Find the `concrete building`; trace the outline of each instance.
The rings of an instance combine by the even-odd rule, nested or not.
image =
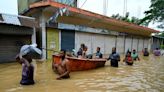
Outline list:
[[[35,28],[37,25],[34,18],[26,17],[22,16],[18,16],[6,14],[0,14],[0,63],[11,62],[11,61],[15,61],[15,57],[19,52],[21,46],[25,44],[35,43],[36,41]]]
[[[161,48],[161,45],[164,45],[164,37],[158,36],[152,36],[152,42],[151,49],[154,50],[157,48]]]
[[[81,43],[87,44],[88,48],[87,54],[92,54],[96,52],[96,47],[101,47],[101,50],[103,54],[109,54],[111,51],[112,47],[117,47],[117,51],[120,53],[125,53],[129,48],[129,50],[136,49],[139,53],[144,48],[148,48],[150,51],[151,47],[151,33],[155,33],[159,31],[157,31],[146,27],[139,26],[134,24],[121,21],[108,17],[88,11],[84,10],[74,7],[65,4],[63,4],[62,0],[50,0],[31,0],[37,2],[32,3],[29,5],[27,10],[22,13],[23,15],[35,17],[38,21],[40,25],[39,31],[37,31],[42,33],[39,35],[42,39],[40,40],[42,49],[44,54],[43,55],[43,59],[47,59],[45,58],[51,59],[52,55],[52,50],[54,50],[58,51],[61,49],[65,49],[68,51],[72,51],[72,49],[78,50],[80,46]],[[73,6],[76,6],[77,4],[73,2]],[[61,1],[60,3],[58,2]]]

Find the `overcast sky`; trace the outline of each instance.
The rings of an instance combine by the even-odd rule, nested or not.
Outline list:
[[[130,13],[130,17],[135,16],[133,17],[142,18],[146,15],[144,15],[144,11],[149,10],[149,7],[151,3],[150,1],[152,0],[127,0],[127,9],[126,11]],[[85,0],[77,0],[79,1],[78,6],[79,7],[83,9],[91,11],[96,13],[103,14],[103,0],[87,0],[87,1]],[[119,13],[121,15],[123,15],[124,5],[124,0],[108,0],[107,16],[110,16],[114,14],[118,14]],[[154,24],[151,23],[149,26],[151,28],[162,31],[162,29],[160,29],[156,28],[157,24],[158,23]],[[84,3],[86,1],[85,5]]]
[[[149,10],[149,7],[151,3],[150,4],[150,0],[127,0],[127,12],[131,13],[130,14],[130,17],[134,16],[139,18],[143,18],[144,16],[144,12],[145,10]],[[83,9],[91,11],[96,13],[103,14],[103,0],[87,0],[87,1],[85,0],[78,0],[78,6]],[[18,13],[18,9],[17,0],[10,0],[10,4],[8,0],[0,0],[0,13],[7,13],[17,15]],[[123,15],[124,5],[124,0],[108,0],[107,16],[112,16],[110,15],[120,13],[118,14]],[[156,29],[156,25],[155,24],[151,24],[150,27]],[[85,5],[84,3],[86,1]]]
[[[5,13],[9,14],[18,15],[18,9],[17,0],[0,0],[0,13]]]
[[[144,11],[149,9],[150,4],[150,0],[127,0],[127,12],[130,12],[130,16],[134,16],[139,18],[143,18],[144,16]],[[79,0],[79,7],[81,7],[82,6],[82,10],[83,9],[89,10],[100,14],[103,14],[103,0],[86,0],[88,1],[84,0]],[[124,5],[124,0],[108,0],[108,4],[107,15],[110,16],[113,14],[115,14],[120,13],[118,14],[123,15]],[[83,6],[81,5],[85,2],[83,1],[87,1],[86,2]]]

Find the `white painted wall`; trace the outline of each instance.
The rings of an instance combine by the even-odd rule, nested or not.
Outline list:
[[[112,48],[115,47],[117,48],[117,52],[122,54],[123,53],[127,51],[129,49],[131,52],[134,49],[138,50],[138,52],[141,52],[144,47],[150,48],[151,42],[151,40],[149,39],[144,40],[143,38],[135,38],[135,36],[132,40],[132,37],[128,37],[124,38],[123,36],[119,36],[116,38],[116,36],[107,35],[95,34],[79,32],[75,32],[75,48],[76,52],[79,50],[81,42],[82,43],[84,43],[88,48],[87,54],[91,54],[96,53],[96,48],[99,47],[101,48],[101,52],[104,54],[108,54],[112,52]],[[116,39],[117,39],[117,45],[116,43]],[[125,45],[124,43],[125,40]],[[116,44],[117,46],[115,46]]]
[[[92,44],[92,35],[88,33],[76,32],[75,33],[75,47],[76,53],[79,49],[81,44],[84,43],[88,48],[87,54],[91,54],[92,53],[91,49],[92,49],[91,45],[92,47],[91,42]]]
[[[97,46],[98,47],[102,48],[101,49],[101,53],[105,54],[104,53],[105,47],[105,43],[104,45],[105,41],[104,42],[105,38],[103,35],[96,34],[92,34],[92,45],[93,51],[92,49],[93,53],[96,53]]]
[[[105,52],[103,53],[108,54],[112,52],[112,48],[115,47],[116,37],[117,36],[111,36],[108,35],[104,36],[105,40],[104,39],[105,45]]]
[[[144,48],[148,48],[149,40],[148,39],[144,39]]]
[[[138,39],[137,38],[133,38],[133,40],[132,51],[134,48],[137,52],[138,48],[137,49],[138,46]]]
[[[114,36],[105,35],[95,34],[87,33],[79,32],[75,32],[75,48],[76,52],[79,50],[80,46],[80,44],[84,43],[88,48],[87,54],[91,54],[96,53],[96,48],[99,47],[101,48],[101,52],[104,54],[108,54],[111,53],[112,49],[112,47],[115,47],[116,37]]]
[[[127,52],[128,48],[131,52],[132,47],[131,49],[132,45],[132,38],[128,37],[126,37],[125,42],[125,52]]]
[[[17,0],[0,0],[0,13],[10,14],[14,15],[18,15],[18,5]]]
[[[141,38],[139,39],[139,43],[138,50],[139,52],[143,50],[143,39]]]
[[[125,38],[122,36],[118,36],[117,39],[117,46],[116,46],[118,54],[119,53],[124,53],[124,42]]]

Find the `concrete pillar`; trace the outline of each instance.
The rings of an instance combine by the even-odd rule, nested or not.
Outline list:
[[[41,19],[41,23],[42,37],[42,51],[43,55],[42,53],[42,59],[45,60],[46,60],[46,24],[45,19],[43,14],[42,13]]]
[[[35,43],[36,43],[36,28],[34,26],[33,31],[33,33],[31,38],[32,40],[32,44]]]

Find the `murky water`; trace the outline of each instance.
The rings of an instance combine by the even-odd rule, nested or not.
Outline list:
[[[62,80],[56,80],[57,75],[52,72],[51,66],[51,62],[37,63],[35,75],[35,80],[36,84],[35,85],[27,86],[23,86],[19,84],[19,82],[21,78],[21,67],[18,63],[0,64],[0,92],[164,92],[164,56],[158,57],[153,57],[155,56],[147,58],[142,58],[140,62],[135,62],[134,66],[128,66],[121,62],[119,68],[114,68],[109,66],[109,62],[107,62],[105,67],[93,70],[86,71],[74,72],[71,73],[71,77],[70,79]]]

